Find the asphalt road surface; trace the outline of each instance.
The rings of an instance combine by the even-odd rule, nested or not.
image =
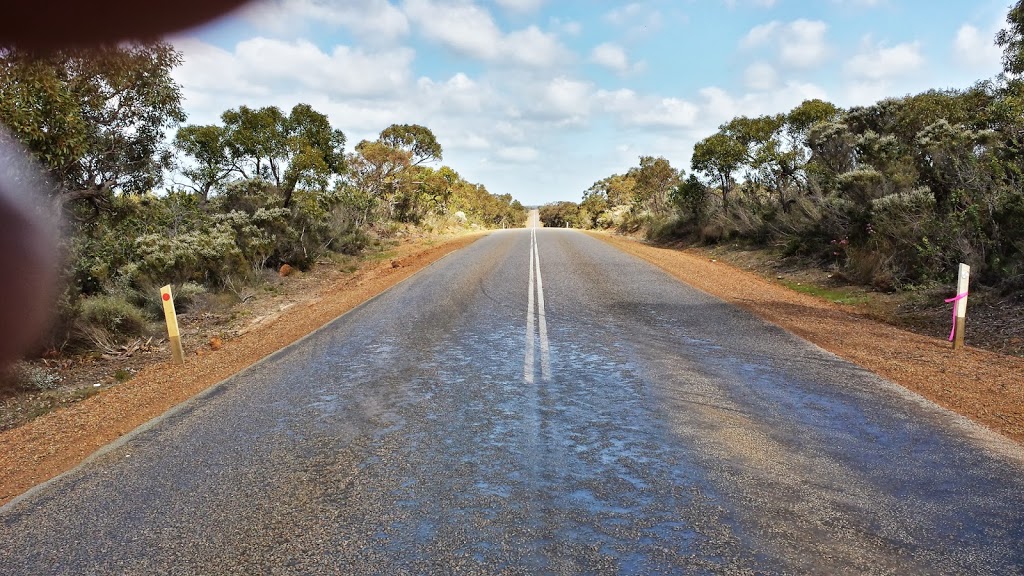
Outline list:
[[[746,313],[676,281],[652,266],[572,230],[532,229],[495,233],[451,255],[316,333],[134,433],[90,462],[0,509],[0,574],[668,574],[1024,574],[1024,457],[1020,448]]]

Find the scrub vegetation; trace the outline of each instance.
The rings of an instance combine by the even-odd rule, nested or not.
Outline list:
[[[43,169],[48,203],[63,222],[64,287],[59,299],[56,325],[39,351],[56,357],[65,353],[110,349],[153,334],[162,312],[155,301],[159,285],[174,283],[179,311],[220,294],[245,294],[282,268],[306,270],[319,260],[337,260],[372,247],[393,245],[393,239],[413,232],[520,226],[527,213],[510,195],[494,195],[441,163],[443,149],[429,128],[415,124],[384,127],[376,140],[359,142],[348,151],[345,133],[308,104],[298,103],[290,109],[240,107],[224,111],[218,123],[206,125],[185,124],[181,90],[170,74],[182,56],[167,43],[132,43],[85,51],[60,51],[43,54],[0,46],[0,123],[25,147]]]
[[[1005,295],[1024,293],[1024,80],[1024,2],[1019,2],[1008,12],[1008,26],[995,40],[1004,50],[1004,74],[966,89],[936,90],[847,109],[819,100],[807,101],[785,114],[735,118],[695,145],[689,175],[665,158],[645,156],[624,174],[613,174],[591,185],[579,203],[563,202],[542,207],[541,217],[546,225],[642,232],[651,240],[705,244],[733,244],[768,248],[776,255],[820,267],[848,281],[888,291],[913,289],[952,281],[959,261],[972,265],[974,280]]]

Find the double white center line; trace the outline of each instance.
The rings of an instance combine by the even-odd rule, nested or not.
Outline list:
[[[530,261],[528,303],[526,337],[526,349],[524,363],[524,381],[531,384],[535,382],[535,352],[537,337],[539,332],[541,378],[545,381],[550,380],[551,369],[550,362],[550,353],[547,332],[543,286],[539,261],[536,227],[531,227],[530,240]]]

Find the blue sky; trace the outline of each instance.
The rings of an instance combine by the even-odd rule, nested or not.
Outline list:
[[[444,163],[496,193],[509,193],[527,204],[576,199],[595,181],[636,164],[640,155],[660,155],[688,171],[692,145],[735,116],[785,112],[808,98],[822,98],[846,107],[935,88],[962,88],[999,74],[999,55],[992,38],[1002,25],[1011,0],[942,2],[915,0],[654,0],[634,2],[599,0],[272,0],[252,4],[223,20],[170,39],[185,55],[185,64],[175,71],[192,124],[216,122],[222,110],[245,106],[312,104],[348,135],[350,148],[393,123],[420,123],[434,130],[444,148]]]

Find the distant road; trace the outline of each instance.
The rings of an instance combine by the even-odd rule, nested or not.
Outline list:
[[[532,228],[495,233],[451,255],[310,337],[185,405],[90,462],[0,510],[0,574],[654,574],[1024,574],[1024,455],[1020,447],[978,431],[955,416],[738,309],[681,284],[654,267],[573,230]]]
[[[527,224],[527,228],[543,227],[543,223],[540,219],[539,210],[537,209],[531,209],[529,212]]]

